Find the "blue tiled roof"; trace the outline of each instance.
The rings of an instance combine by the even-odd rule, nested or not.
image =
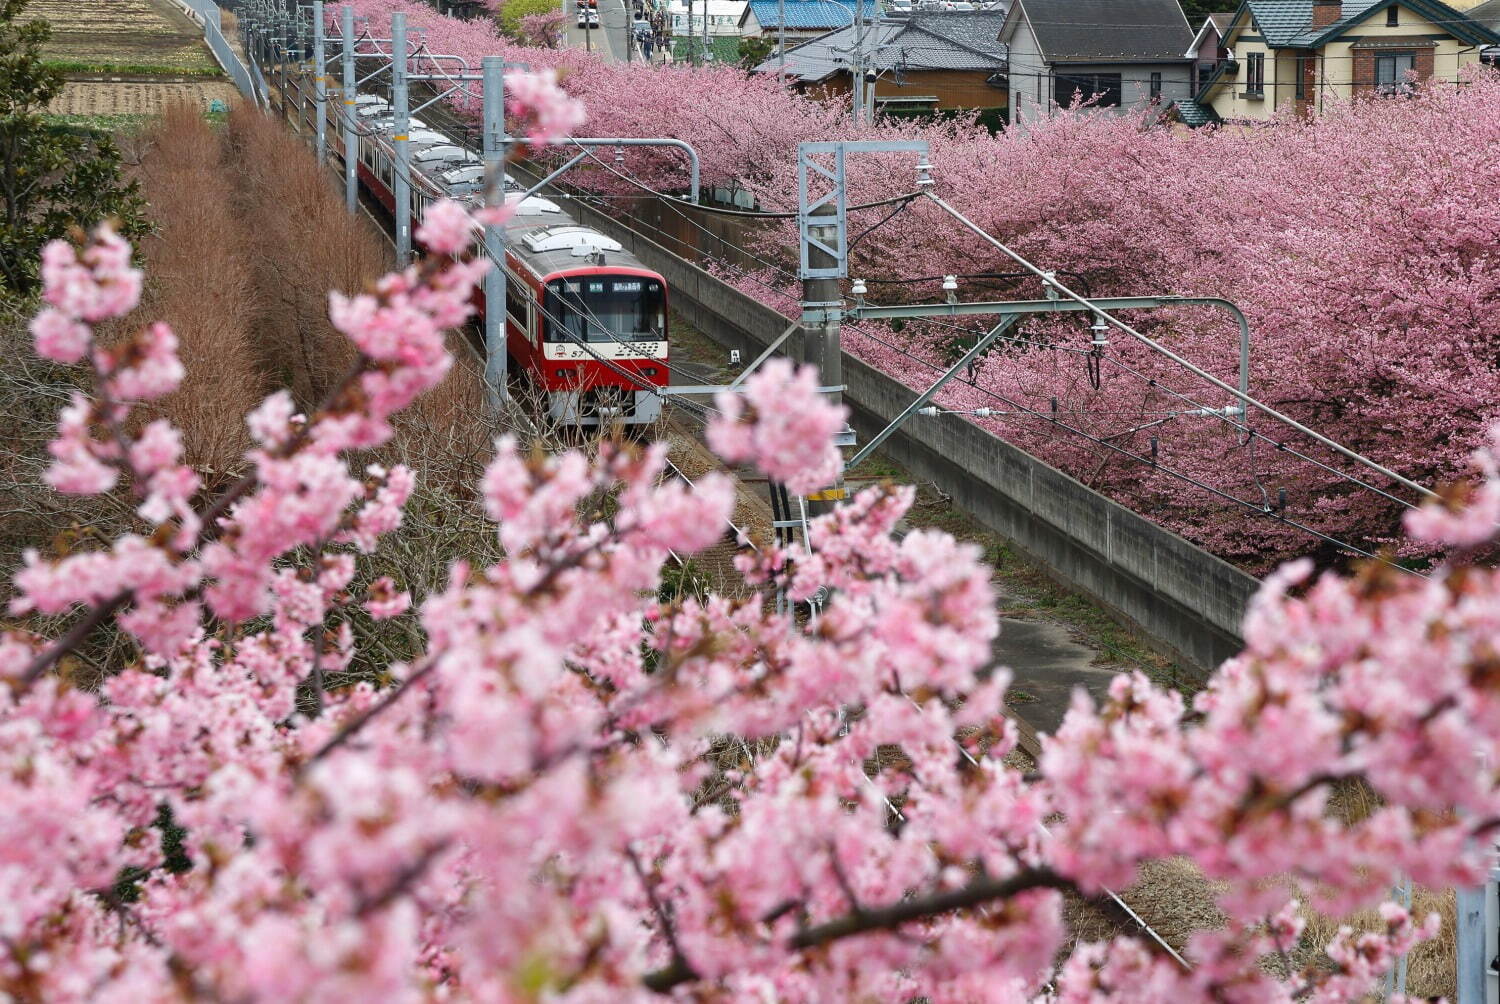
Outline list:
[[[786,19],[786,27],[797,29],[827,29],[853,24],[854,2],[844,3],[835,0],[784,0]],[[775,27],[781,25],[779,6],[783,0],[749,0],[749,7],[761,27]],[[868,17],[874,17],[876,13],[875,0],[866,0],[865,9]]]
[[[1341,33],[1376,9],[1390,5],[1395,0],[1344,0],[1339,20],[1324,28],[1312,29],[1313,0],[1244,0],[1267,43],[1274,47],[1316,47]],[[1471,43],[1483,43],[1488,32],[1480,23],[1468,21],[1464,15],[1438,0],[1402,0],[1415,11],[1442,25],[1454,36]]]
[[[1256,25],[1268,44],[1272,46],[1285,46],[1295,37],[1307,31],[1312,23],[1312,0],[1245,0]]]

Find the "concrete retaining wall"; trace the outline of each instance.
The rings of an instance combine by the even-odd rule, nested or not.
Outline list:
[[[1257,580],[956,415],[910,422],[884,444],[884,450],[918,478],[935,482],[956,504],[1042,562],[1061,582],[1076,588],[1139,627],[1168,655],[1205,672],[1241,649],[1240,624]],[[597,210],[574,204],[583,221],[615,237],[668,280],[675,308],[712,339],[752,358],[786,329],[788,319]],[[915,397],[916,392],[854,358],[844,358],[845,398],[862,439],[879,431]]]

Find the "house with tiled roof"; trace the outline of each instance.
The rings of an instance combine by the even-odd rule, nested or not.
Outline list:
[[[906,17],[871,21],[858,30],[852,24],[787,49],[784,63],[775,52],[754,70],[760,73],[784,73],[791,85],[810,95],[847,104],[850,100],[852,59],[857,45],[866,54],[862,64],[875,76],[872,100],[876,114],[901,117],[921,117],[948,112],[977,111],[981,122],[995,129],[1005,122],[1007,49],[998,41],[1005,14],[999,12],[919,11]]]
[[[806,40],[853,23],[856,0],[846,3],[841,0],[749,0],[738,24],[739,35],[746,38],[766,36],[780,38],[783,13],[785,18],[785,37],[789,40]],[[863,0],[865,18],[872,18],[877,14],[875,0]]]
[[[1165,105],[1191,97],[1191,61],[1186,54],[1194,35],[1177,0],[1014,0],[999,39],[1009,47],[1009,104],[1012,123],[1021,124],[1051,115],[1081,99],[1092,102],[1091,107],[1103,113],[1119,113],[1151,103]]]
[[[1195,94],[1228,56],[1228,51],[1223,42],[1224,36],[1233,20],[1233,13],[1211,13],[1204,18],[1185,55],[1192,63],[1191,90]]]
[[[703,38],[707,37],[712,61],[732,64],[738,60],[739,33],[738,24],[746,6],[746,0],[669,0],[665,7],[665,22],[671,38],[671,50],[674,60],[693,63],[704,62]]]
[[[1465,11],[1467,16],[1500,35],[1500,0],[1489,0]],[[1481,56],[1484,61],[1494,64],[1500,64],[1500,45],[1494,45],[1482,50]]]
[[[1429,79],[1457,81],[1464,67],[1479,61],[1484,48],[1500,44],[1500,35],[1474,18],[1439,0],[1243,0],[1223,37],[1230,56],[1195,94],[1196,104],[1216,118],[1227,121],[1259,121],[1289,110],[1311,115],[1330,101],[1363,95],[1398,96],[1409,92],[1414,83]]]

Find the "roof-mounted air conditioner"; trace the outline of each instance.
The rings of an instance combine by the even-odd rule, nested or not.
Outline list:
[[[597,251],[619,252],[623,249],[620,243],[590,228],[579,226],[558,226],[536,231],[527,235],[522,239],[528,249],[534,253],[569,250],[579,258]]]

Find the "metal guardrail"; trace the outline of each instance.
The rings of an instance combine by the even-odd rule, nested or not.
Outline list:
[[[265,107],[267,90],[257,70],[252,76],[252,71],[237,55],[222,31],[222,15],[220,7],[212,0],[178,0],[198,16],[203,25],[204,39],[218,62],[244,97],[260,107]]]

